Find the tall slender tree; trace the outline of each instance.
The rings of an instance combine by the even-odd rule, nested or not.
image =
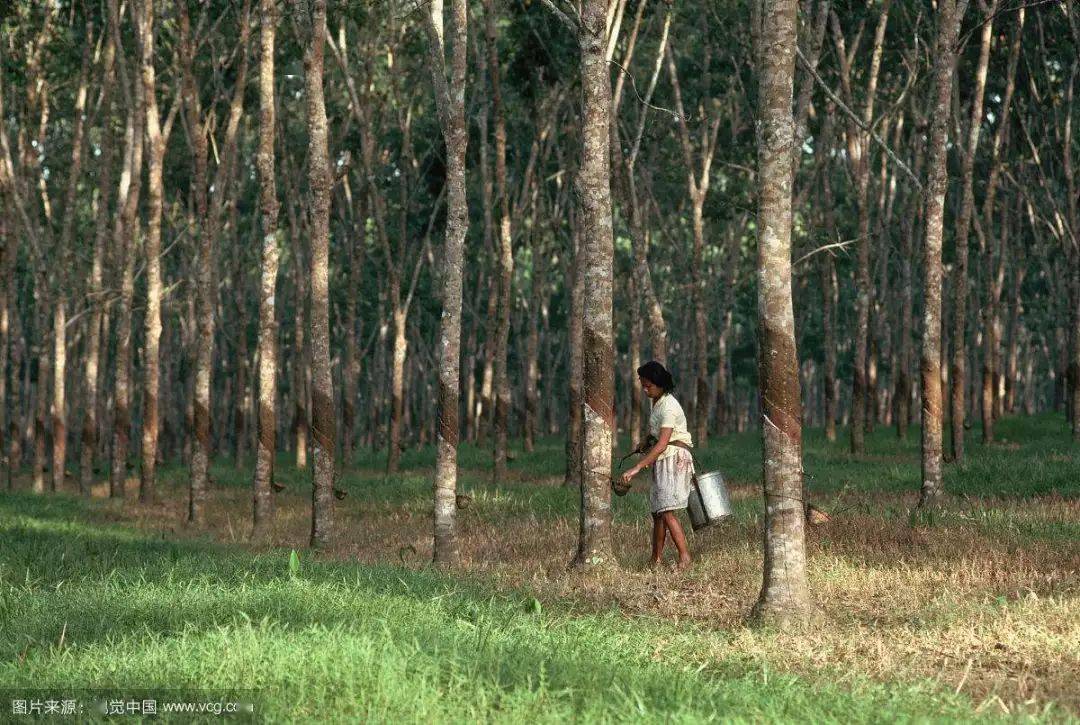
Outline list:
[[[211,399],[213,368],[216,296],[214,286],[217,241],[223,222],[223,215],[237,154],[237,137],[242,116],[248,64],[248,46],[250,35],[250,0],[245,0],[238,15],[239,27],[236,73],[221,143],[214,142],[215,158],[219,161],[212,185],[208,186],[208,157],[215,115],[203,107],[196,82],[195,53],[199,38],[193,38],[185,4],[181,2],[181,34],[182,90],[193,156],[192,189],[199,225],[198,265],[196,275],[196,307],[197,329],[193,410],[194,437],[189,485],[188,523],[199,524],[204,520],[204,506],[209,486],[209,466],[213,450],[211,435]]]
[[[935,505],[942,492],[942,389],[941,374],[942,352],[941,334],[942,326],[942,241],[944,206],[947,183],[946,154],[950,102],[952,89],[957,28],[966,8],[967,0],[940,0],[936,13],[937,25],[934,48],[931,125],[927,158],[927,182],[925,187],[924,284],[923,332],[920,364],[923,408],[922,419],[922,483],[919,507]]]
[[[997,0],[990,0],[985,9],[980,42],[980,52],[976,68],[966,140],[961,150],[962,182],[962,199],[956,227],[956,252],[952,335],[951,398],[950,426],[953,461],[962,461],[964,457],[964,429],[966,412],[967,360],[968,351],[966,326],[967,320],[968,274],[968,240],[974,206],[974,163],[983,120],[983,105],[993,32],[994,17],[998,4]]]
[[[578,32],[581,63],[582,105],[582,151],[579,174],[576,180],[582,238],[583,312],[583,439],[580,532],[578,548],[574,563],[581,568],[612,565],[610,476],[614,429],[613,243],[610,179],[609,129],[611,101],[610,77],[605,56],[607,2],[603,0],[586,0],[582,3]]]
[[[809,611],[809,592],[807,587],[802,474],[802,408],[791,290],[792,158],[794,152],[794,120],[792,108],[796,46],[797,5],[795,0],[764,0],[761,5],[758,55],[758,286],[759,370],[763,447],[763,482],[766,513],[764,527],[764,572],[762,588],[752,615],[759,619],[785,622],[805,618]]]
[[[494,453],[493,480],[497,483],[505,477],[509,416],[511,400],[507,364],[512,300],[513,258],[510,200],[507,186],[506,149],[507,144],[506,117],[503,100],[495,23],[495,5],[493,0],[484,0],[486,42],[494,128],[495,200],[498,205],[499,219],[496,254],[498,273],[498,306],[495,330],[493,395],[494,399]]]
[[[100,106],[103,120],[97,174],[95,234],[87,288],[89,310],[84,373],[83,419],[80,440],[80,461],[79,486],[82,493],[88,493],[93,479],[95,450],[98,443],[100,420],[97,412],[99,391],[98,379],[102,353],[103,289],[103,272],[109,228],[111,191],[114,165],[113,152],[115,136],[110,126],[114,103],[116,45],[114,34],[107,28],[102,65]]]
[[[273,514],[271,491],[276,445],[277,346],[276,291],[279,264],[278,203],[275,179],[275,153],[276,121],[274,88],[276,9],[276,0],[260,0],[260,42],[259,95],[260,99],[259,142],[256,161],[258,169],[262,234],[259,299],[257,450],[253,483],[253,537],[263,536],[268,528]]]
[[[335,467],[336,434],[329,346],[329,218],[331,194],[328,142],[328,127],[323,88],[324,44],[326,32],[326,0],[293,0],[295,17],[303,35],[304,75],[308,137],[308,180],[311,191],[310,226],[310,286],[312,375],[313,379],[312,404],[313,477],[311,546],[320,548],[330,544],[333,534],[333,487]]]
[[[164,121],[160,118],[156,96],[156,78],[154,64],[154,21],[155,13],[153,0],[142,0],[138,25],[141,49],[141,79],[145,101],[147,165],[147,224],[144,248],[146,259],[147,297],[144,325],[144,347],[143,364],[144,376],[141,471],[139,499],[145,503],[155,496],[155,469],[158,452],[160,357],[162,283],[161,274],[161,230],[163,207],[163,169],[166,148],[181,96],[177,95]]]
[[[867,373],[870,334],[869,323],[872,292],[870,251],[871,247],[869,186],[870,178],[870,134],[866,130],[872,124],[884,42],[884,38],[892,0],[884,0],[876,26],[860,124],[854,115],[848,117],[847,131],[847,151],[856,187],[858,214],[856,289],[856,319],[855,354],[851,406],[851,451],[856,454],[864,453],[867,412],[867,398],[870,388]],[[854,98],[852,76],[853,54],[857,49],[857,44],[848,51],[837,15],[834,11],[830,19],[837,50],[842,92],[847,103],[851,105]]]
[[[440,124],[446,148],[446,177],[448,212],[446,220],[444,266],[442,273],[442,314],[440,324],[438,354],[438,422],[434,501],[434,561],[440,564],[452,564],[457,559],[455,520],[456,513],[457,449],[460,428],[458,418],[460,395],[460,348],[464,249],[468,226],[465,169],[468,132],[465,115],[465,89],[468,53],[468,17],[466,0],[451,0],[451,54],[448,69],[442,0],[433,0],[424,20],[428,35],[429,66],[432,77]]]
[[[145,86],[140,78],[131,78],[127,70],[127,63],[120,38],[121,17],[116,0],[110,0],[109,5],[111,31],[114,35],[122,85],[125,90],[128,120],[125,135],[126,166],[119,182],[118,201],[120,208],[115,221],[113,233],[114,248],[121,276],[119,308],[116,317],[116,349],[113,366],[112,463],[110,477],[110,495],[115,498],[124,498],[125,494],[131,425],[130,404],[130,371],[132,324],[132,306],[134,290],[135,245],[138,231],[138,210],[142,179],[145,122],[144,95]]]

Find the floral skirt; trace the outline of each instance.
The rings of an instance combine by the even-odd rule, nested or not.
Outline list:
[[[676,453],[654,463],[652,485],[650,491],[650,505],[652,513],[656,514],[668,511],[687,508],[689,494],[691,490],[694,471],[693,457],[689,450],[675,446]]]

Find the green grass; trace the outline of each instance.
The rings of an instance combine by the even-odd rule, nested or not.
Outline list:
[[[628,619],[613,611],[597,614],[545,610],[533,598],[494,593],[477,581],[454,579],[436,572],[309,561],[304,553],[299,572],[290,571],[288,552],[258,555],[207,543],[175,543],[121,527],[91,523],[83,513],[83,502],[67,497],[44,499],[16,493],[0,502],[0,681],[8,688],[253,688],[258,718],[273,721],[332,720],[419,721],[729,721],[806,720],[843,722],[971,717],[971,703],[924,684],[885,686],[846,676],[833,683],[769,672],[767,667],[738,656],[714,658],[711,653],[724,650],[725,634],[652,619]]]
[[[290,551],[255,552],[202,539],[168,540],[165,534],[102,521],[116,512],[109,502],[17,493],[0,496],[0,688],[110,688],[130,694],[152,688],[199,688],[222,693],[251,687],[258,721],[551,722],[576,721],[707,721],[918,722],[997,717],[948,686],[908,677],[875,682],[853,668],[824,666],[817,674],[781,672],[783,664],[738,645],[739,632],[578,604],[574,598],[540,600],[473,574],[316,560],[301,550],[299,568],[290,567]],[[1080,492],[1080,456],[1059,416],[1002,420],[997,433],[1009,443],[983,447],[972,430],[967,462],[946,467],[946,488],[968,502],[945,510],[933,525],[989,534],[1025,545],[1076,548],[1080,523],[1066,513],[1051,517],[1032,505],[1049,498],[1075,499]],[[830,445],[818,431],[807,431],[804,460],[816,501],[838,507],[853,504],[873,516],[904,521],[908,512],[897,496],[919,489],[918,429],[900,444],[890,429],[880,428],[868,437],[868,455],[861,460],[848,455],[846,436]],[[489,452],[467,444],[461,448],[462,488],[474,495],[470,515],[492,525],[520,516],[577,520],[578,495],[558,485],[534,485],[529,479],[560,479],[563,465],[562,441],[544,438],[533,453],[516,452],[512,479],[496,487],[489,482]],[[430,512],[432,448],[406,452],[402,474],[387,478],[380,455],[364,451],[340,479],[353,504],[375,511]],[[761,465],[760,442],[756,432],[715,439],[697,453],[699,470],[721,469],[737,485],[757,485]],[[238,489],[250,485],[250,471],[221,461],[211,471],[218,487]],[[640,521],[647,511],[640,489],[615,504],[616,521]],[[176,464],[161,467],[161,492],[181,496],[187,471]],[[283,453],[277,468],[278,480],[301,492],[311,484]],[[737,500],[735,519],[747,525],[762,514],[759,497]],[[1070,717],[1052,704],[1022,712],[1033,720],[1059,720]],[[764,633],[773,650],[783,651],[784,633]]]

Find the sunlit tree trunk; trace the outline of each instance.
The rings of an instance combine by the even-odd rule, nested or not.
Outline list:
[[[766,508],[764,528],[764,573],[762,589],[752,615],[762,620],[785,622],[804,618],[809,612],[802,495],[801,399],[791,291],[792,159],[794,148],[794,122],[792,107],[797,9],[795,0],[763,0],[761,18],[760,46],[758,50],[758,274],[759,380],[762,401],[763,479]]]
[[[168,130],[162,130],[156,98],[154,59],[154,13],[153,0],[142,0],[139,21],[141,41],[141,80],[143,88],[146,119],[147,193],[147,222],[144,246],[146,258],[147,298],[144,322],[144,345],[143,366],[144,376],[141,469],[139,500],[146,503],[155,497],[155,475],[158,452],[161,313],[162,284],[161,277],[161,227],[163,207],[163,168]]]
[[[582,568],[612,565],[610,478],[614,425],[613,260],[612,212],[611,208],[609,130],[611,94],[609,72],[605,56],[606,26],[606,1],[586,0],[582,4],[578,37],[581,57],[582,111],[582,153],[579,173],[576,180],[580,211],[583,285],[583,436],[580,535],[575,565]]]
[[[273,501],[271,493],[276,445],[277,344],[276,289],[279,264],[278,204],[275,175],[275,117],[274,68],[276,9],[276,0],[260,0],[259,138],[256,162],[258,168],[262,237],[259,299],[257,447],[253,483],[253,538],[265,536],[273,518]]]
[[[468,51],[467,28],[468,17],[466,0],[452,0],[452,51],[448,79],[447,70],[442,0],[433,0],[425,20],[429,38],[429,64],[432,75],[440,122],[447,153],[446,177],[448,206],[442,278],[442,312],[439,335],[438,439],[435,478],[434,513],[434,562],[441,564],[452,564],[457,560],[456,525],[457,449],[459,435],[458,415],[460,395],[460,347],[464,248],[468,227],[468,212],[465,177],[468,130],[465,114],[465,89]]]

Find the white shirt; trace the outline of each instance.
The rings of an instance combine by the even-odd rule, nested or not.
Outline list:
[[[649,419],[649,431],[652,436],[659,438],[661,428],[672,428],[671,442],[680,441],[692,447],[693,445],[691,436],[688,431],[686,416],[679,402],[669,393],[665,393],[658,400],[651,402],[651,411]],[[661,460],[677,453],[678,446],[670,445],[661,453],[657,460]]]

